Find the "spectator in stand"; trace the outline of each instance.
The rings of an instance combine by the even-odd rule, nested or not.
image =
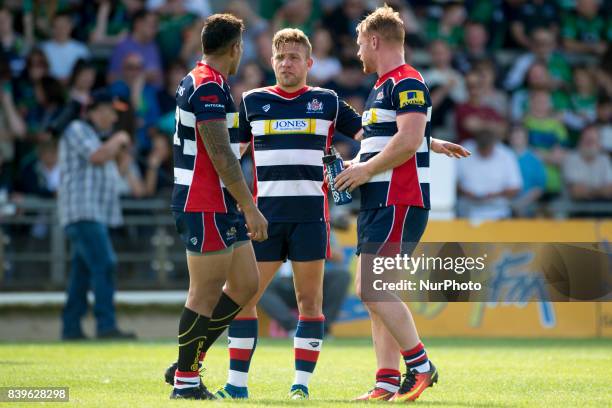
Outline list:
[[[184,7],[186,11],[201,18],[205,18],[213,13],[213,11],[209,0],[146,0],[146,9],[160,13],[166,13],[168,9],[177,7],[177,3],[181,3],[181,7]]]
[[[464,143],[465,147],[472,152],[471,156],[458,162],[458,195],[457,212],[458,216],[478,220],[491,220],[507,218],[511,217],[511,200],[515,198],[522,188],[521,175],[517,159],[512,150],[500,143],[493,134],[486,132],[475,133],[474,139]]]
[[[511,118],[515,123],[519,123],[530,110],[530,96],[533,92],[540,91],[544,91],[548,93],[550,97],[550,104],[555,112],[565,112],[569,107],[569,99],[567,95],[563,90],[555,89],[555,83],[552,79],[546,67],[543,63],[535,62],[529,69],[527,76],[526,87],[518,90],[512,94],[511,105]]]
[[[544,192],[546,184],[546,174],[544,165],[540,158],[528,147],[528,136],[526,130],[520,126],[516,126],[510,131],[509,142],[511,147],[516,155],[521,174],[522,184],[522,189],[520,193],[514,200],[512,204],[513,211],[516,216],[523,217],[533,217],[537,212],[537,204]]]
[[[110,86],[110,90],[112,94],[130,102],[135,112],[137,121],[136,126],[136,147],[139,154],[144,153],[150,149],[151,145],[148,135],[148,129],[156,123],[160,116],[159,107],[157,101],[157,90],[147,82],[147,78],[144,68],[144,63],[140,54],[134,53],[126,56],[123,60],[123,68],[121,77]]]
[[[512,36],[515,42],[524,48],[530,49],[531,35],[536,29],[544,29],[552,33],[556,36],[558,32],[559,11],[558,6],[555,2],[546,0],[531,0],[525,2],[519,6],[516,18],[512,23],[510,28]]]
[[[138,54],[144,64],[142,68],[146,76],[147,82],[157,86],[161,85],[163,76],[162,71],[162,65],[159,50],[155,41],[155,37],[157,33],[158,19],[155,13],[145,11],[141,11],[136,13],[133,17],[130,35],[122,41],[114,48],[110,63],[109,84],[115,81],[121,76],[124,65],[124,60],[129,56],[133,54]]]
[[[323,85],[323,87],[335,90],[339,96],[343,98],[359,112],[362,112],[368,95],[371,89],[371,84],[370,79],[364,75],[361,61],[354,59],[345,60],[342,66],[342,73]]]
[[[329,31],[323,28],[318,28],[313,35],[312,52],[313,65],[309,72],[309,83],[316,85],[324,83],[330,80],[340,74],[342,67],[339,60],[333,53],[333,42]]]
[[[603,55],[609,46],[607,42],[612,41],[612,22],[610,17],[599,12],[599,0],[576,0],[576,9],[567,15],[562,24],[561,34],[563,38],[565,49],[570,52],[579,53],[585,53],[597,55]]]
[[[599,64],[596,69],[596,76],[599,87],[610,97],[612,97],[612,70],[609,69],[612,65],[612,46],[609,46],[606,52],[600,59]]]
[[[612,199],[612,163],[609,156],[602,151],[599,137],[599,129],[595,126],[588,126],[582,131],[577,151],[569,154],[563,164],[563,175],[568,187],[569,196],[575,200],[608,200]]]
[[[272,36],[269,30],[267,30],[262,32],[256,37],[255,42],[257,50],[257,57],[256,62],[261,70],[264,74],[264,83],[267,85],[272,85],[276,83],[275,75],[271,66],[272,50]]]
[[[241,64],[239,75],[236,81],[232,86],[231,90],[235,103],[239,103],[242,99],[242,93],[265,85],[265,81],[264,74],[256,62],[249,62],[245,64]]]
[[[566,150],[569,143],[567,131],[561,120],[554,116],[551,108],[549,92],[542,90],[532,92],[529,105],[529,113],[525,118],[523,123],[528,133],[529,141],[529,145],[534,149],[536,153],[544,162],[546,166],[547,179],[546,184],[546,193],[550,196],[554,196],[561,192],[562,184],[560,173],[560,168],[566,156]]]
[[[182,0],[169,0],[154,10],[159,16],[159,28],[155,37],[164,66],[166,66],[177,58],[181,48],[184,38],[184,34],[198,18],[187,10],[186,3]]]
[[[356,53],[355,38],[356,28],[359,23],[370,11],[367,7],[365,0],[342,0],[341,4],[334,9],[331,13],[323,18],[322,25],[330,31],[333,40],[335,44],[335,50],[340,59],[354,57]]]
[[[16,106],[11,79],[11,74],[8,60],[1,60],[0,63],[0,163],[6,163],[11,161],[14,157],[15,140],[20,140],[24,138],[26,134],[27,127]],[[1,170],[3,176],[8,173]]]
[[[69,97],[73,100],[78,101],[81,105],[85,106],[90,103],[91,92],[95,84],[96,78],[96,70],[94,65],[90,62],[84,60],[80,60],[76,64],[72,72],[69,82]]]
[[[574,88],[569,96],[569,101],[570,105],[568,111],[564,117],[564,122],[570,129],[579,131],[588,125],[594,123],[597,117],[597,85],[592,70],[584,66],[578,66],[573,70],[574,83],[573,81]]]
[[[48,132],[49,127],[62,111],[65,103],[65,87],[58,81],[51,77],[43,77],[35,86],[35,105],[27,111],[25,118],[27,123],[30,140],[34,142],[48,140],[51,136]]]
[[[597,119],[596,123],[600,130],[601,139],[601,143],[604,151],[608,153],[612,158],[612,99],[608,96],[604,94],[598,99],[597,110]]]
[[[26,64],[25,58],[30,47],[23,37],[18,34],[14,29],[13,24],[13,18],[8,8],[0,7],[0,56],[8,62],[11,71],[12,77],[19,77],[24,69]]]
[[[46,55],[49,62],[51,76],[65,84],[68,80],[74,66],[79,59],[85,59],[89,57],[90,53],[87,46],[71,38],[73,27],[73,22],[72,15],[67,13],[60,13],[53,16],[52,33],[52,38],[42,44],[41,48]]]
[[[132,198],[144,198],[147,194],[145,183],[138,165],[134,159],[134,155],[129,149],[122,149],[117,155],[117,167],[119,174],[118,188],[120,196]]]
[[[245,26],[245,30],[243,33],[243,50],[242,61],[246,62],[256,59],[257,55],[256,39],[258,35],[268,29],[268,24],[266,20],[257,15],[247,0],[235,0],[230,2],[227,9],[228,12],[242,19]]]
[[[479,61],[486,60],[493,62],[494,54],[490,53],[487,48],[488,40],[488,34],[484,25],[478,22],[468,22],[465,27],[465,38],[464,45],[459,51],[455,53],[453,65],[462,73],[464,74],[475,68],[475,66]]]
[[[571,69],[564,56],[559,53],[557,49],[557,42],[554,33],[545,29],[539,28],[532,32],[530,47],[530,51],[517,59],[511,68],[505,80],[504,85],[505,89],[509,91],[514,91],[523,85],[527,73],[532,65],[538,61],[544,63],[552,81],[551,85],[556,89],[570,82],[572,78],[571,75]]]
[[[35,150],[21,161],[19,171],[20,176],[15,189],[21,193],[34,195],[47,198],[54,198],[58,189],[60,180],[58,157],[58,148],[56,140],[48,140],[37,145]]]
[[[105,46],[114,46],[125,39],[129,33],[130,22],[135,14],[144,10],[144,0],[123,0],[119,1],[105,0],[100,0],[96,12],[96,16],[95,25],[90,30],[89,41],[92,46],[96,45]]]
[[[144,181],[145,185],[145,191],[147,196],[164,195],[170,195],[174,186],[173,165],[171,138],[171,134],[167,133],[169,130],[163,131],[156,127],[152,127],[150,132],[150,136],[152,141],[152,147],[147,158]],[[174,132],[170,128],[169,131]]]
[[[464,24],[467,17],[465,7],[461,1],[449,1],[442,4],[443,9],[440,17],[434,15],[428,18],[426,25],[426,36],[429,41],[438,40],[446,42],[450,47],[455,48],[459,47],[463,42]],[[434,14],[440,14],[435,8]]]
[[[203,20],[197,20],[185,31],[185,35],[180,52],[180,60],[190,68],[195,66],[201,57],[201,33],[204,22]]]
[[[176,91],[185,74],[188,70],[184,64],[179,61],[175,61],[174,63],[170,64],[166,70],[165,74],[164,87],[157,92],[157,102],[162,116],[169,114],[173,123],[174,123],[174,118],[176,106]]]
[[[314,0],[286,0],[277,10],[272,21],[273,32],[275,32],[283,28],[291,27],[292,28],[299,28],[308,36],[312,35],[315,25],[319,17],[318,1]],[[314,4],[312,4],[316,2],[316,8]]]
[[[467,97],[464,81],[462,75],[451,66],[452,53],[447,43],[440,40],[436,40],[431,43],[429,49],[432,61],[432,67],[422,73],[429,87],[433,109],[437,113],[432,116],[431,125],[434,128],[446,126],[447,116],[453,109],[456,105],[465,101]]]
[[[493,108],[502,117],[507,118],[509,114],[509,103],[507,94],[496,88],[496,67],[492,60],[485,59],[476,63],[475,70],[480,73],[480,77],[482,84],[482,105]]]
[[[26,59],[26,68],[22,73],[21,77],[16,80],[17,85],[14,89],[15,100],[20,114],[24,119],[30,110],[36,109],[37,105],[36,95],[42,86],[42,79],[49,76],[49,65],[45,54],[38,47],[31,50]]]
[[[485,105],[483,101],[484,91],[483,81],[481,79],[481,74],[477,71],[471,71],[465,76],[466,85],[468,92],[468,99],[465,103],[459,104],[455,110],[456,129],[457,141],[461,143],[468,139],[473,138],[475,134],[484,132],[493,135],[497,140],[501,140],[505,132],[505,118],[498,113],[495,109]]]

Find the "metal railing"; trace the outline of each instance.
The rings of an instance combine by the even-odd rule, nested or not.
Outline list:
[[[64,288],[69,268],[70,255],[63,228],[59,224],[56,200],[26,197],[15,203],[5,203],[0,216],[0,290],[55,290]],[[170,211],[169,201],[164,199],[145,199],[141,200],[123,199],[122,204],[125,225],[112,233],[113,244],[118,260],[117,282],[119,287],[130,289],[161,289],[184,288],[187,278],[184,250],[174,231],[174,221]],[[33,234],[35,227],[39,232]]]

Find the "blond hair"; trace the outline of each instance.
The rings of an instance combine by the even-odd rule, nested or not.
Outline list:
[[[280,30],[276,32],[273,38],[273,51],[277,53],[281,46],[288,43],[294,43],[303,45],[306,49],[307,53],[307,57],[311,57],[312,48],[311,44],[308,38],[301,29],[294,28],[286,28]]]
[[[357,25],[357,33],[374,33],[378,34],[386,41],[395,42],[403,44],[404,42],[405,30],[404,24],[399,14],[386,4],[383,6],[378,8],[370,14]]]

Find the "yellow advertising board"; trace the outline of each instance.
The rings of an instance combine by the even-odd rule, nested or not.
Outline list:
[[[612,303],[578,302],[505,302],[501,300],[497,302],[445,303],[409,303],[420,332],[424,336],[523,337],[612,337]],[[430,221],[423,238],[424,242],[555,242],[612,242],[612,221],[580,220],[510,220],[473,224],[466,220]],[[366,336],[370,334],[370,325],[364,308],[355,300],[352,306],[353,310],[335,325],[333,333],[338,336]],[[355,224],[349,230],[337,233],[339,243],[346,248],[355,248]]]

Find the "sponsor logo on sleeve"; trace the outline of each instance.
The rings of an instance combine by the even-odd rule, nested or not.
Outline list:
[[[425,96],[423,91],[417,90],[410,90],[406,91],[400,92],[399,96],[400,104],[400,109],[408,105],[413,105],[420,106],[425,105]]]

